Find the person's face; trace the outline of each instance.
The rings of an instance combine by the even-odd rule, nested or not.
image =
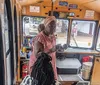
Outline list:
[[[52,33],[53,35],[56,30],[56,22],[55,21],[51,21],[46,27],[45,29],[47,33],[52,35]]]

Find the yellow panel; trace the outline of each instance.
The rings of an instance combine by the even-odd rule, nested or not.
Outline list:
[[[96,11],[100,13],[100,8],[99,10],[100,6],[100,0],[95,1],[97,0],[55,0],[55,1],[54,5],[57,6],[58,6],[58,1],[67,1],[69,3],[77,4],[82,6],[86,6],[88,8]],[[37,3],[40,2],[43,4],[41,5],[51,6],[51,0],[16,0],[19,1],[23,1],[20,3],[22,6],[35,4]],[[44,2],[41,2],[42,1]]]
[[[100,17],[99,13],[96,13],[99,12],[100,12],[100,8],[99,10],[100,7],[97,8],[99,9],[95,9],[98,7],[94,7],[97,5],[92,6],[93,4],[94,3],[98,5],[100,5],[97,3],[100,3],[100,2],[91,2],[91,0],[61,0],[62,1],[68,1],[68,3],[73,4],[75,2],[76,4],[76,2],[81,5],[78,5],[78,9],[72,9],[68,10],[68,7],[60,6],[59,7],[58,1],[60,1],[60,0],[56,0],[56,2],[54,4],[54,11],[65,12],[74,12],[75,13],[75,17],[73,18],[84,19],[85,14],[86,10],[88,10],[92,9],[97,10],[97,12],[95,12],[94,18],[95,20],[99,20],[100,18]],[[29,8],[27,7],[26,11],[26,15],[39,16],[48,16],[48,12],[51,11],[51,3],[52,5],[51,0],[44,0],[44,2],[35,4],[32,5],[34,5],[38,6],[36,5],[40,6],[41,10],[41,12],[39,13],[31,13],[29,12]],[[82,9],[82,11],[79,10]],[[92,3],[87,3],[90,2]],[[24,12],[23,14],[25,15]],[[77,17],[78,16],[80,17]]]
[[[85,4],[83,5],[87,7],[100,13],[100,0],[97,1]]]
[[[50,2],[42,2],[42,4],[41,2],[42,6],[51,6],[52,3]]]
[[[91,83],[95,85],[100,85],[100,58],[98,57],[96,57],[95,60],[93,71]]]
[[[70,3],[82,4],[87,2],[94,1],[92,0],[58,0],[61,1],[68,1]]]
[[[24,6],[27,5],[32,5],[33,4],[42,2],[44,0],[16,0],[19,1],[20,5]]]

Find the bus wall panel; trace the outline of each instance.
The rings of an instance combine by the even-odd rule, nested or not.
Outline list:
[[[50,7],[51,2],[50,4],[46,3],[48,4],[44,3],[46,4],[37,4],[33,6],[40,6],[40,12],[38,13],[30,12],[30,6],[23,6],[22,9],[22,15],[36,16],[45,16],[43,17],[48,16],[48,12],[51,11],[51,5]],[[65,13],[70,12],[74,12],[75,13],[75,17],[73,18],[82,19],[86,19],[84,18],[85,16],[86,10],[90,10],[87,8],[79,5],[78,8],[79,9],[68,9],[68,7],[63,7],[59,6],[56,4],[55,6],[54,4],[54,9],[53,7],[54,11],[63,12],[67,12]],[[100,14],[96,12],[94,14],[94,18],[91,18],[95,20],[100,20]]]

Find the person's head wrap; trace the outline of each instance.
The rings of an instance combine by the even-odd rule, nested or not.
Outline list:
[[[56,18],[53,16],[48,16],[44,21],[44,26],[46,27],[51,21],[55,21],[56,23]]]

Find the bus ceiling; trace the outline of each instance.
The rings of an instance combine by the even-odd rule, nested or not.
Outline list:
[[[100,1],[100,0],[53,0],[54,2],[61,1],[65,1],[69,3],[77,4],[83,6],[84,6],[99,13],[100,13],[100,8],[99,10],[100,6],[100,3],[99,5]],[[52,2],[52,0],[15,0],[22,6],[33,5],[34,4],[41,3],[45,3]]]

